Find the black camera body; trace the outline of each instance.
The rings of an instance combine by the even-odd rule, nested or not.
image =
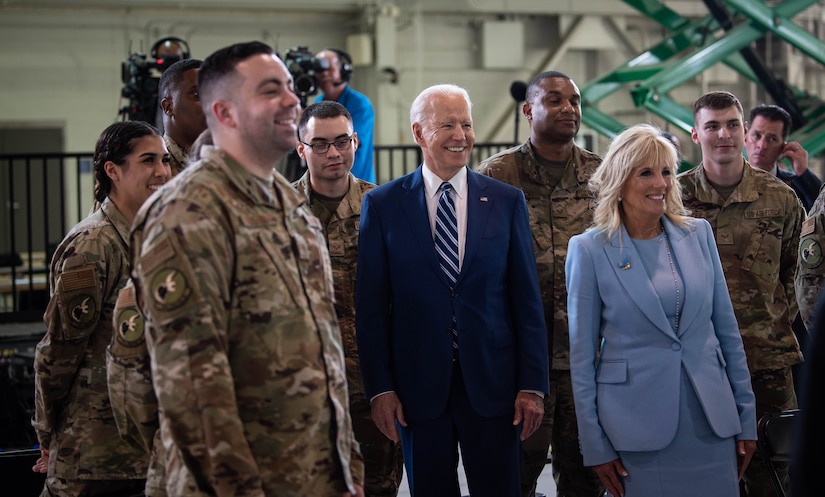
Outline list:
[[[158,106],[158,87],[161,73],[175,62],[181,60],[181,56],[173,55],[167,55],[156,58],[147,58],[145,54],[138,52],[130,55],[127,60],[122,62],[121,71],[121,80],[124,85],[121,91],[121,96],[130,100],[129,104],[120,109],[120,115],[126,120],[144,121],[154,125]]]
[[[302,107],[306,107],[307,97],[317,93],[317,73],[325,71],[329,69],[329,60],[316,58],[313,53],[309,51],[307,46],[297,46],[286,50],[284,57],[284,61],[289,71],[293,78],[295,92],[301,100]]]

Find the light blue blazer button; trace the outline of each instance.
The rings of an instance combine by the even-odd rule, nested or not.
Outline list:
[[[674,351],[678,351],[682,349],[681,344],[675,342],[673,343],[672,344],[672,350]]]

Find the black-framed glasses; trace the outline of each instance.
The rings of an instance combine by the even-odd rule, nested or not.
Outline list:
[[[332,144],[339,151],[344,151],[350,149],[353,139],[353,134],[347,137],[333,142],[320,142],[308,143],[301,140],[301,143],[311,148],[314,153],[319,154],[326,154]]]

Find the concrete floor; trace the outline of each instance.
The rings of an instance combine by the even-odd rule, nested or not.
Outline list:
[[[548,463],[540,476],[537,485],[537,493],[543,493],[547,497],[556,497],[556,489],[552,474],[551,465]],[[459,481],[460,483],[462,496],[466,496],[469,494],[463,469],[463,465],[459,463]],[[403,480],[397,497],[410,497],[409,487],[406,478],[406,473]]]

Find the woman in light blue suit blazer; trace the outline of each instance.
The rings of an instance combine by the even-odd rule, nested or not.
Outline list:
[[[705,220],[686,217],[676,177],[677,152],[653,125],[637,125],[617,136],[590,183],[598,196],[592,229],[571,239],[566,262],[571,356],[571,372],[581,447],[585,465],[592,466],[612,496],[738,496],[738,481],[755,449],[756,431],[755,404],[746,359],[711,228]]]

